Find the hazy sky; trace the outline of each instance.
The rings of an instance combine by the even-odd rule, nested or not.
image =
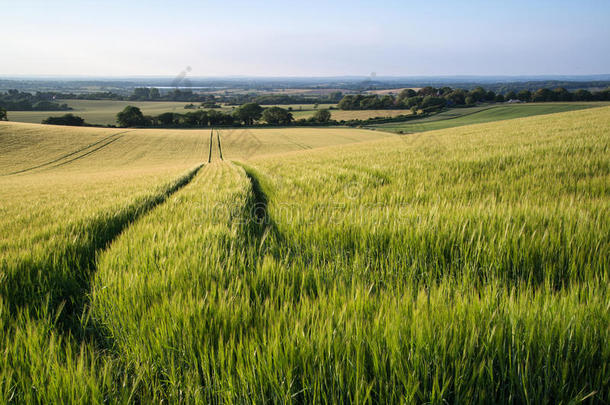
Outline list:
[[[0,8],[0,75],[175,75],[190,65],[192,76],[226,76],[230,75],[289,76],[366,75],[373,71],[382,76],[415,75],[509,75],[610,73],[610,0],[572,0],[402,1],[318,0],[204,1],[56,0],[4,0]]]

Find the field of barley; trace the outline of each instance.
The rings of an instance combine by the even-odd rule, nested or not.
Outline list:
[[[571,111],[598,107],[609,106],[608,102],[552,102],[548,103],[531,103],[515,104],[497,103],[472,107],[451,108],[445,111],[417,120],[372,125],[369,127],[387,131],[401,133],[413,133],[450,128],[461,126],[540,115]]]
[[[70,128],[0,122],[0,341],[0,403],[549,403],[609,403],[610,395],[610,106],[471,125],[399,136],[377,130],[293,128],[210,131]]]

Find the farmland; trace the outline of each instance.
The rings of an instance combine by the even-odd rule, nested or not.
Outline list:
[[[68,112],[84,118],[87,123],[98,125],[116,125],[116,114],[129,105],[137,106],[145,115],[156,115],[167,112],[185,113],[192,110],[183,109],[188,102],[127,101],[105,100],[59,100],[59,102],[66,103],[74,110],[70,111],[13,111],[9,112],[9,119],[12,121],[32,123],[39,123],[50,116],[55,116],[64,114]]]
[[[63,128],[0,122],[0,261],[3,284],[0,295],[0,328],[4,351],[0,363],[0,402],[249,403],[275,402],[538,403],[610,401],[609,296],[610,219],[609,184],[610,107],[592,108],[581,103],[561,106],[502,106],[451,119],[420,121],[424,127],[377,127],[410,132],[440,128],[408,137],[380,131],[302,128],[222,130],[223,161],[215,148],[208,164],[209,130],[188,130]]]
[[[360,120],[365,120],[370,118],[385,117],[395,117],[399,115],[410,115],[412,111],[404,109],[382,110],[340,110],[334,109],[330,111],[331,113],[331,119],[337,121]],[[306,118],[312,117],[315,113],[316,109],[311,108],[306,110],[294,110],[292,113],[295,119]]]
[[[591,102],[587,103],[579,102],[572,102],[568,103],[548,103],[526,104],[513,104],[485,105],[473,107],[459,108],[453,108],[428,117],[411,121],[372,125],[371,127],[393,132],[411,133],[428,131],[489,122],[526,117],[530,116],[563,112],[603,106],[608,105],[608,103]]]

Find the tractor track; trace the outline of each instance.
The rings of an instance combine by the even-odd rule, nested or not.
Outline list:
[[[27,172],[48,166],[82,152],[92,147],[96,146],[113,138],[114,137],[130,132],[131,131],[122,131],[105,137],[100,140],[90,144],[84,147],[61,156],[52,160],[35,166],[4,174],[1,176],[6,176],[19,174]],[[107,145],[112,142],[109,142],[102,146],[103,147]],[[62,164],[53,166],[54,167],[60,166]],[[121,138],[115,138],[115,140]],[[100,148],[95,149],[99,150]]]
[[[283,134],[282,133],[282,137],[288,142],[296,146],[297,146],[303,150],[307,150],[312,149],[312,147],[307,145],[301,144],[297,142],[290,139],[287,135]]]
[[[214,131],[213,127],[210,134],[208,163],[211,163],[212,159],[212,152],[214,141]],[[219,157],[222,162],[224,160],[222,152],[222,149],[220,135],[220,131],[216,129],[217,142],[219,153]]]
[[[122,138],[122,134],[121,136],[115,138],[102,145],[99,146],[81,155],[64,162],[62,162],[53,166],[50,167],[52,168],[59,167],[73,162],[83,158],[98,151],[115,142]]]

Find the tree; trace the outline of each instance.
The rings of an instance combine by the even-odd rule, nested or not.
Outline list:
[[[146,100],[150,99],[150,89],[148,88],[135,88],[133,94],[130,98],[132,100]]]
[[[517,94],[513,91],[509,91],[505,96],[505,100],[516,100],[517,98]]]
[[[288,124],[294,119],[291,113],[285,109],[278,107],[271,107],[264,110],[262,114],[262,119],[266,121],[267,123],[272,124]]]
[[[41,124],[58,125],[77,126],[81,126],[85,125],[84,119],[78,116],[71,114],[67,114],[57,117],[49,117],[41,122],[43,123]]]
[[[554,95],[553,99],[556,101],[571,101],[572,99],[572,94],[562,87],[558,87],[553,90]]]
[[[149,93],[150,100],[151,99],[158,99],[161,97],[160,94],[159,90],[156,88],[150,88]]]
[[[342,99],[343,95],[343,93],[339,91],[335,92],[330,93],[329,98],[330,101],[333,102],[338,102]]]
[[[218,125],[222,125],[224,124],[229,125],[234,124],[234,116],[230,114],[226,114],[220,111],[214,110],[207,110],[207,118],[210,126]]]
[[[117,115],[117,122],[120,126],[125,127],[144,126],[146,121],[141,111],[138,107],[132,106],[126,106],[123,111],[119,112]]]
[[[237,108],[234,112],[235,117],[241,122],[247,125],[252,125],[256,120],[260,119],[262,115],[263,109],[258,103],[246,103]]]
[[[443,96],[448,102],[448,103],[456,105],[464,105],[465,103],[465,91],[460,89],[458,89],[451,92],[444,94]]]
[[[581,89],[580,89],[573,93],[573,99],[576,101],[589,101],[593,100],[593,96],[592,93],[587,90]]]
[[[366,96],[361,98],[359,108],[360,109],[365,110],[378,109],[382,108],[381,101],[376,95],[371,95],[373,96]]]
[[[194,112],[189,112],[185,114],[185,123],[190,126],[207,126],[208,122],[208,116],[206,111],[199,110]]]
[[[421,104],[421,108],[441,108],[445,106],[446,105],[446,101],[443,97],[425,96]]]
[[[177,118],[174,113],[170,112],[166,112],[161,114],[157,116],[157,119],[161,125],[172,125],[176,123],[177,119]]]
[[[342,110],[353,110],[359,108],[360,101],[356,96],[352,95],[346,95],[340,100],[338,104],[338,108]]]
[[[537,102],[554,101],[554,93],[550,90],[545,88],[541,88],[532,94],[531,99],[532,102]]]
[[[437,95],[438,91],[436,88],[429,86],[427,86],[422,88],[416,93],[420,96],[424,96],[422,97]]]
[[[398,95],[398,102],[402,102],[402,101],[412,97],[414,97],[418,94],[412,89],[403,89]]]
[[[317,112],[313,115],[313,119],[315,122],[322,123],[326,123],[330,121],[331,117],[331,112],[327,109],[323,109],[316,111]]]
[[[407,99],[403,100],[402,105],[407,108],[409,108],[418,107],[421,102],[422,102],[423,98],[424,97],[418,96],[413,96],[415,97],[410,97]]]
[[[487,93],[482,87],[478,86],[469,92],[468,95],[476,102],[484,101],[487,96]]]
[[[395,101],[393,96],[389,95],[386,95],[382,97],[380,101],[382,109],[383,108],[392,108],[394,105]]]
[[[1,107],[0,108],[0,121],[8,121],[7,112],[7,110]]]
[[[497,94],[495,97],[494,101],[497,102],[503,102],[505,101],[505,97],[501,94]]]
[[[531,92],[528,90],[521,90],[517,95],[517,99],[524,102],[529,102],[531,99]]]

